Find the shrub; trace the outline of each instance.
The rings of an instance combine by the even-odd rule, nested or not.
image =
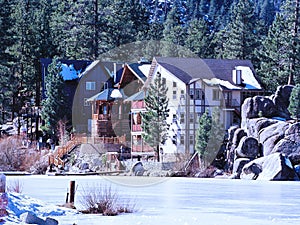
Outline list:
[[[120,204],[120,201],[118,193],[109,186],[110,187],[99,185],[98,185],[91,188],[82,188],[81,198],[80,201],[81,205],[86,209],[81,212],[89,214],[102,214],[106,216],[115,216],[121,213],[130,213],[134,212],[135,206],[135,204],[131,204],[131,201]]]
[[[7,186],[7,192],[9,192],[22,193],[23,189],[23,183],[18,179],[14,180],[12,180]]]

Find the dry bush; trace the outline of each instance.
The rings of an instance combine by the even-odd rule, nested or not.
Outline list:
[[[41,160],[43,156],[48,153],[42,152],[40,152],[36,151],[36,148],[32,147],[27,148],[22,145],[22,138],[18,136],[9,136],[11,137],[4,138],[0,140],[0,170],[3,171],[30,171],[32,166],[36,165],[37,164],[41,164]],[[48,162],[49,161],[45,161],[43,165]],[[32,146],[36,146],[33,143]]]
[[[130,201],[125,203],[120,204],[119,196],[118,193],[111,188],[106,186],[104,188],[102,185],[98,185],[91,188],[83,188],[82,190],[80,203],[86,210],[81,211],[84,213],[91,214],[102,214],[106,216],[115,216],[121,213],[131,213],[135,211],[135,204],[131,204]]]
[[[14,180],[12,180],[7,186],[7,192],[9,192],[22,193],[23,189],[23,183],[18,179]]]

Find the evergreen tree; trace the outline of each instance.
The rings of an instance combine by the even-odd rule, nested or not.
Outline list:
[[[261,78],[268,90],[274,91],[278,85],[296,83],[296,84],[300,82],[300,68],[299,64],[300,60],[299,51],[300,51],[298,26],[299,19],[296,14],[299,13],[295,8],[296,1],[287,0],[282,10],[282,11],[278,13],[272,25],[269,30],[268,35],[262,44],[262,48],[257,51],[257,56],[260,62],[257,69],[257,73]]]
[[[224,127],[220,120],[220,115],[221,111],[219,108],[215,108],[212,113],[212,116],[210,116],[207,110],[199,119],[199,126],[196,132],[195,143],[195,149],[198,153],[200,157],[200,165],[204,168],[208,166],[213,162],[217,155],[223,142],[225,132]]]
[[[224,57],[230,59],[247,59],[254,60],[254,50],[259,44],[259,38],[257,30],[256,18],[254,14],[254,6],[252,1],[248,0],[242,0],[237,3],[239,4],[234,5],[230,23],[224,32],[228,32],[227,39],[223,40],[224,46]]]
[[[185,42],[185,47],[189,48],[192,52],[196,54],[201,58],[207,58],[207,57],[209,53],[210,41],[210,33],[208,29],[207,23],[203,20],[199,20],[195,20],[191,21],[188,25],[187,32],[187,36]]]
[[[196,132],[195,141],[195,149],[198,153],[200,158],[200,166],[203,167],[207,166],[206,156],[208,151],[207,146],[211,135],[211,131],[212,121],[207,110],[206,110],[199,119],[199,126]]]
[[[164,28],[163,32],[165,44],[163,51],[164,55],[170,56],[170,55],[174,56],[178,56],[182,54],[178,51],[178,46],[184,46],[185,36],[186,38],[186,33],[183,20],[182,21],[181,13],[178,7],[175,5],[169,13],[166,21],[164,24]]]
[[[157,156],[157,161],[160,161],[160,146],[166,141],[167,137],[167,130],[168,126],[166,122],[167,117],[169,112],[168,105],[168,101],[167,93],[168,89],[162,79],[161,75],[158,71],[153,82],[147,90],[147,95],[145,99],[144,99],[146,107],[146,112],[142,114],[142,127],[144,132],[143,137],[146,143],[155,149]]]
[[[51,135],[55,137],[55,132],[59,121],[63,119],[66,111],[65,107],[64,82],[63,78],[61,74],[62,69],[61,64],[57,59],[54,59],[48,68],[48,74],[45,79],[46,85],[46,99],[43,100],[42,104],[43,106],[41,114],[42,119],[45,121],[45,125],[44,130]]]
[[[259,13],[259,17],[264,21],[263,24],[266,28],[270,26],[273,22],[275,17],[275,9],[274,2],[269,0],[264,0],[262,4],[261,9]]]
[[[300,23],[300,17],[299,13],[300,2],[299,0],[287,0],[283,6],[282,8],[283,14],[286,19],[286,21],[289,30],[284,31],[286,32],[289,39],[287,39],[288,43],[287,45],[289,52],[289,69],[288,84],[294,84],[295,82],[295,78],[298,78],[300,80],[299,76],[300,76],[299,70],[299,66],[297,69],[297,67],[299,63],[300,56],[299,58],[300,43],[299,34],[298,28]]]
[[[299,121],[300,117],[300,84],[297,84],[293,89],[291,93],[290,100],[289,98],[290,103],[288,109],[292,116],[298,121]]]
[[[149,28],[149,15],[144,7],[141,5],[139,0],[115,0],[106,10],[111,12],[106,16],[106,27],[105,36],[107,40],[107,43],[110,49],[117,47],[124,44],[130,43],[136,41],[138,37],[146,35],[147,31]]]
[[[257,68],[257,73],[261,79],[266,89],[270,91],[275,91],[278,85],[282,85],[287,83],[288,72],[289,70],[288,56],[289,52],[287,52],[286,42],[287,42],[285,33],[282,31],[287,30],[287,27],[285,21],[282,15],[278,14],[274,22],[270,28],[267,37],[263,40],[261,48],[256,51],[256,55],[260,62]]]

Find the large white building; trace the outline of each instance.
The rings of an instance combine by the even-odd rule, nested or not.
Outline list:
[[[240,122],[240,108],[244,99],[249,96],[255,95],[262,91],[262,87],[256,77],[252,63],[247,60],[200,59],[198,58],[178,58],[154,57],[151,64],[136,64],[126,65],[121,81],[126,80],[125,75],[128,81],[120,85],[126,90],[126,86],[130,87],[129,83],[129,81],[136,81],[134,86],[136,91],[147,88],[159,71],[168,88],[169,108],[170,109],[169,116],[167,121],[170,126],[169,131],[169,137],[164,146],[162,146],[164,153],[193,153],[195,144],[195,134],[198,127],[198,121],[200,116],[207,110],[211,113],[217,106],[221,112],[220,117],[225,129]],[[141,122],[139,112],[145,110],[142,93],[138,93],[128,98],[132,103],[132,125],[131,132],[133,153],[149,152],[148,146],[143,142],[142,137]],[[131,87],[127,91],[133,91]]]

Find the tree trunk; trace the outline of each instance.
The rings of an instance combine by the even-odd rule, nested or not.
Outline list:
[[[156,146],[157,157],[157,161],[160,162],[160,152],[159,145]]]

